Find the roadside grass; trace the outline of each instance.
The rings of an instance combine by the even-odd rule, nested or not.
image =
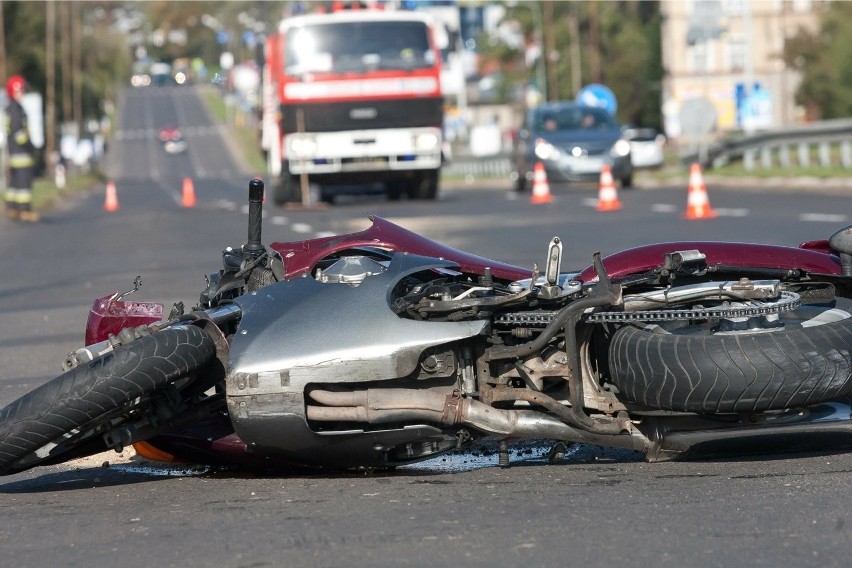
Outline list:
[[[261,172],[266,171],[266,161],[261,149],[259,139],[260,134],[258,125],[252,120],[247,120],[243,114],[238,111],[228,109],[223,98],[217,89],[206,89],[202,91],[202,99],[206,105],[213,119],[219,124],[226,125],[230,132],[234,137],[235,146],[241,154],[243,161],[252,171]]]
[[[795,156],[791,157],[791,163],[786,167],[780,165],[778,157],[774,155],[772,164],[767,167],[761,166],[759,158],[751,169],[747,169],[743,161],[738,161],[720,166],[704,169],[703,174],[729,178],[771,179],[773,178],[794,178],[798,177],[807,178],[827,179],[846,178],[852,176],[852,169],[843,167],[838,152],[832,152],[829,164],[825,166],[820,165],[818,154],[814,151],[810,154],[810,166],[801,166],[796,163]],[[682,178],[689,175],[690,164],[682,162],[680,158],[673,153],[668,153],[663,167],[656,169],[641,170],[637,172],[643,177],[659,181],[664,181]]]
[[[710,170],[715,175],[733,177],[771,178],[782,177],[809,177],[830,179],[831,178],[850,177],[852,170],[838,166],[829,166],[825,167],[817,166],[802,167],[796,166],[785,168],[778,166],[768,168],[756,167],[750,170],[746,169],[742,163],[739,162]]]
[[[47,177],[35,178],[33,185],[33,208],[37,210],[46,210],[50,209],[56,205],[58,201],[75,193],[88,190],[105,180],[103,176],[100,172],[94,171],[89,173],[71,174],[66,175],[66,180],[65,187],[61,189],[57,187],[55,180]]]

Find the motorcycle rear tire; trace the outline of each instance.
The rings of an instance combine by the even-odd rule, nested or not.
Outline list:
[[[168,328],[119,347],[99,358],[76,367],[23,396],[0,411],[0,476],[15,473],[40,465],[58,463],[109,449],[99,434],[68,443],[67,436],[73,433],[86,433],[111,413],[130,405],[139,398],[200,369],[214,358],[216,349],[213,339],[199,327],[192,326],[185,328]]]
[[[706,328],[688,333],[669,333],[656,326],[639,327],[628,325],[615,331],[609,346],[609,364],[612,380],[626,399],[652,408],[676,411],[712,413],[748,413],[806,406],[847,396],[852,390],[852,318],[846,310],[831,311],[840,319],[825,318],[826,309],[810,308],[817,316],[800,320],[809,322],[806,327],[795,323],[780,328],[737,332],[715,333]]]

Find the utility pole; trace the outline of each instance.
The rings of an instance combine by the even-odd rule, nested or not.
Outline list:
[[[61,68],[62,72],[62,119],[63,123],[68,123],[72,118],[73,114],[72,99],[73,95],[72,90],[72,79],[73,75],[71,55],[72,55],[72,50],[70,38],[70,4],[67,2],[60,2],[59,6],[60,26],[60,51],[62,58]]]
[[[600,48],[600,25],[599,8],[597,2],[589,2],[589,39],[586,52],[590,63],[590,72],[591,82],[596,83],[602,82],[602,70]]]
[[[570,45],[569,50],[570,54],[572,87],[572,96],[576,96],[582,87],[582,73],[581,50],[579,23],[579,18],[576,8],[578,3],[572,3],[569,9],[568,20],[569,25]]]
[[[540,51],[536,65],[536,78],[538,91],[542,97],[546,99],[547,93],[546,65],[545,60],[546,56],[543,35],[543,25],[540,5],[537,1],[531,3],[531,11],[535,28],[534,33],[535,40],[538,45]]]
[[[4,9],[3,0],[0,0],[0,80],[5,81],[7,77],[5,41],[5,32]]]
[[[7,76],[6,63],[5,38],[5,22],[3,14],[4,10],[4,6],[2,0],[0,0],[0,81],[6,81]],[[0,190],[6,191],[7,185],[6,180],[7,178],[6,172],[7,160],[7,147],[4,143],[0,149]]]
[[[545,24],[544,31],[544,55],[546,63],[547,77],[547,101],[554,101],[559,100],[558,87],[558,79],[556,66],[556,62],[552,57],[556,55],[555,46],[555,40],[553,30],[553,0],[547,0],[544,5],[546,11],[542,18]]]
[[[55,0],[48,0],[46,7],[46,67],[45,136],[44,159],[47,173],[52,176],[54,171],[53,155],[55,146],[55,124],[56,120],[55,105],[55,63],[56,7]]]
[[[76,129],[76,136],[78,140],[82,134],[82,63],[82,41],[80,27],[81,29],[81,12],[79,0],[73,0],[71,4],[71,32],[72,54],[72,72],[73,100],[74,108],[73,112]]]

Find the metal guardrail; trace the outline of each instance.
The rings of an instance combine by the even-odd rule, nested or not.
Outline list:
[[[480,157],[467,155],[455,156],[447,163],[442,166],[442,176],[459,177],[468,179],[508,177],[512,171],[510,156],[506,154],[492,155],[494,156]]]
[[[852,119],[832,119],[789,128],[762,132],[738,137],[711,144],[702,165],[708,167],[718,167],[741,160],[746,170],[752,170],[760,168],[823,167],[839,166],[852,169]],[[689,163],[699,161],[698,152],[693,152],[682,156],[682,162]]]
[[[681,161],[685,164],[699,162],[706,168],[720,167],[740,160],[747,171],[774,168],[840,167],[852,170],[852,118],[820,121],[783,129],[770,130],[723,140],[710,145],[703,158],[699,158],[699,152],[695,151],[681,155]],[[456,155],[442,167],[443,175],[468,179],[508,177],[512,169],[510,156],[506,153],[492,156],[480,157],[464,154]]]

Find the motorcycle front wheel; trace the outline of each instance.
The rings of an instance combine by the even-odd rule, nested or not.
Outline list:
[[[199,327],[190,326],[185,328],[168,328],[118,347],[98,359],[79,365],[20,398],[0,411],[0,475],[9,475],[40,465],[47,465],[95,454],[109,449],[103,435],[141,411],[137,406],[145,396],[200,370],[215,357],[216,347],[212,338]]]
[[[612,380],[626,400],[658,409],[692,412],[721,413],[756,412],[806,406],[847,396],[852,392],[852,317],[849,302],[844,300],[842,306],[807,305],[780,317],[776,327],[727,331],[716,322],[672,327],[664,325],[624,326],[613,334],[609,348],[609,364]]]

